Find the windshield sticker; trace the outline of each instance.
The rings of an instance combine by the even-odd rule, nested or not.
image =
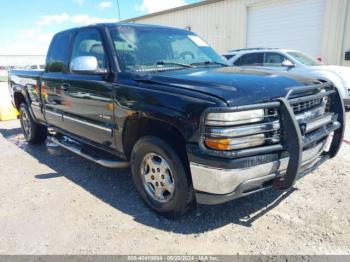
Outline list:
[[[204,46],[208,47],[208,44],[200,38],[198,36],[192,35],[187,36],[197,45],[200,46]]]

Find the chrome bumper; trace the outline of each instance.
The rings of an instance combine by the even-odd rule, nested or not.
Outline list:
[[[233,193],[241,184],[251,180],[268,176],[270,179],[284,174],[287,169],[289,161],[289,157],[276,161],[241,169],[220,169],[202,165],[191,162],[190,166],[192,177],[193,186],[196,191],[212,194],[224,195]],[[313,162],[321,155],[325,148],[326,144],[325,141],[312,148],[304,151],[302,155],[302,166],[305,166]]]

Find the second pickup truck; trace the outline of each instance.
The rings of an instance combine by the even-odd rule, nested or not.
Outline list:
[[[242,69],[227,66],[220,56],[199,37],[192,32],[166,27],[120,23],[94,25],[61,32],[54,37],[49,49],[45,71],[11,71],[9,85],[14,105],[20,110],[20,121],[27,141],[32,144],[43,143],[48,135],[48,127],[53,141],[69,150],[106,167],[113,168],[131,167],[133,179],[137,190],[143,199],[153,210],[170,217],[182,215],[196,203],[205,204],[218,204],[272,187],[282,191],[292,187],[298,176],[311,172],[325,161],[335,156],[339,150],[344,132],[344,105],[335,87],[330,83],[321,83],[316,80],[270,71]]]

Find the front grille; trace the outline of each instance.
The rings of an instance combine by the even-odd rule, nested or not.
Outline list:
[[[233,149],[220,155],[239,157],[247,156],[286,150],[288,143],[283,135],[289,130],[283,130],[283,125],[281,121],[280,103],[270,102],[272,103],[263,104],[249,107],[249,109],[264,109],[265,114],[263,120],[258,123],[254,123],[223,127],[217,126],[211,126],[208,122],[205,126],[204,138],[227,138],[238,141],[253,136],[251,142],[252,147]],[[337,121],[337,117],[336,113],[331,111],[332,95],[336,92],[333,86],[321,85],[319,86],[302,88],[294,90],[287,96],[288,101],[293,111],[293,116],[297,120],[302,136],[302,146],[304,150],[314,146],[327,138],[331,129],[336,130],[340,125]]]
[[[293,110],[295,114],[297,114],[305,111],[308,110],[312,109],[318,106],[322,103],[322,99],[320,98],[316,98],[318,99],[314,99],[299,103],[292,105]]]

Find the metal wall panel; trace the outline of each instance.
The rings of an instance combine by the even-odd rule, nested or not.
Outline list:
[[[248,9],[257,6],[261,6],[270,5],[276,3],[291,1],[296,0],[224,0],[221,1],[175,11],[149,17],[132,19],[133,22],[144,23],[167,25],[182,28],[191,28],[191,30],[198,34],[220,53],[223,53],[231,49],[247,47],[247,37]],[[344,57],[345,49],[350,49],[350,27],[349,8],[348,8],[350,0],[325,0],[326,3],[322,33],[321,46],[321,57],[326,63],[335,64],[345,64]],[[304,12],[307,18],[308,13]]]
[[[342,65],[346,66],[350,66],[350,61],[345,61],[345,52],[350,51],[350,1],[348,1],[347,4],[346,20],[345,23],[343,37],[344,35],[343,45],[343,49],[341,55],[341,57]]]
[[[299,0],[295,1],[282,1],[263,6],[249,7],[248,15],[247,47],[251,48],[260,47],[274,47],[279,48],[301,50],[315,57],[321,57],[321,43],[325,9],[325,0]],[[305,13],[309,14],[306,17]]]

